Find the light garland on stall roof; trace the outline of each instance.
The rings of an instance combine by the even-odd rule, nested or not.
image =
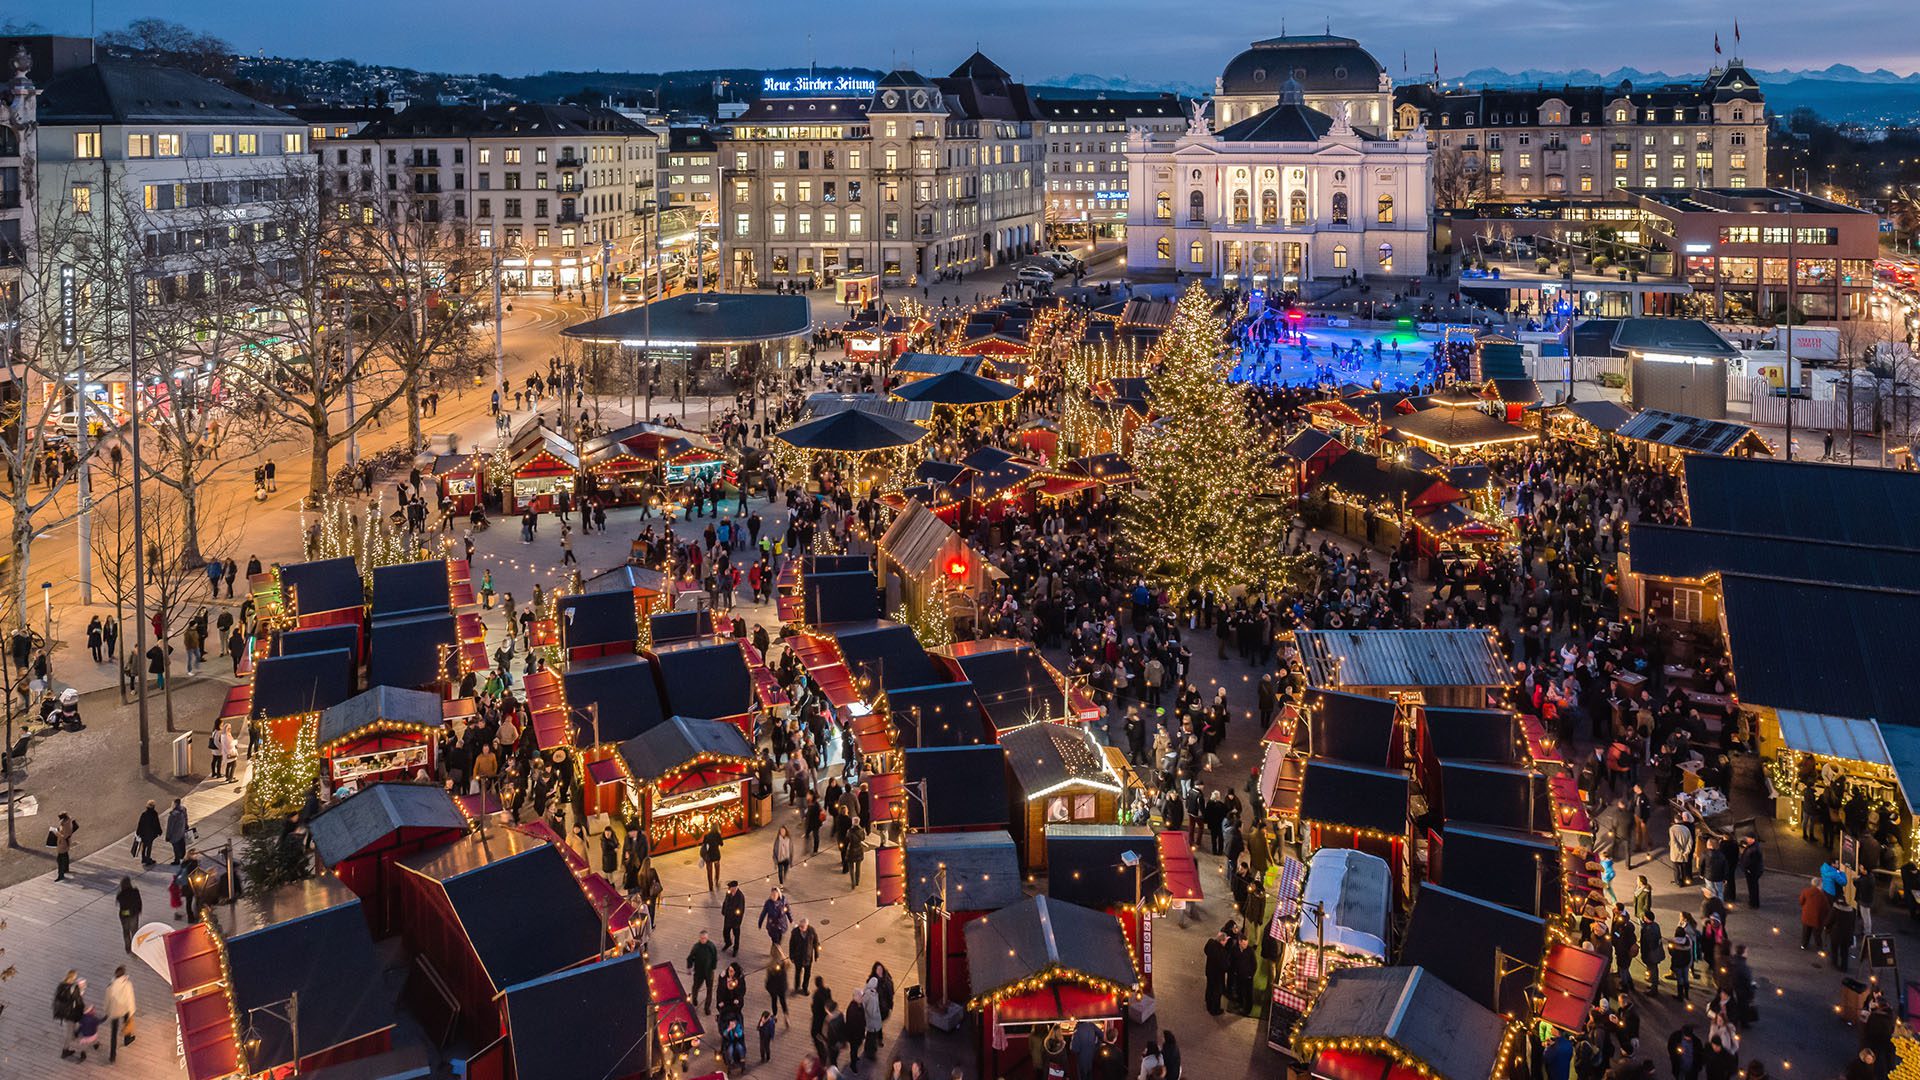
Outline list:
[[[348,743],[374,735],[389,734],[414,734],[436,736],[444,725],[427,725],[382,719],[363,726],[320,747],[318,752],[323,756],[329,756]]]

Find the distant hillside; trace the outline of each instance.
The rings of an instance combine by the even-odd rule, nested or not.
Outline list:
[[[1782,115],[1799,108],[1810,108],[1831,122],[1849,122],[1870,125],[1912,125],[1920,122],[1920,73],[1902,75],[1883,69],[1867,72],[1843,63],[1822,69],[1792,70],[1749,69],[1761,85],[1771,110]],[[1511,72],[1496,68],[1481,68],[1456,76],[1443,76],[1444,83],[1465,83],[1467,87],[1501,87],[1577,85],[1615,86],[1624,81],[1641,88],[1668,83],[1700,82],[1705,73],[1648,72],[1623,67],[1603,74],[1582,68],[1569,71],[1526,70]]]

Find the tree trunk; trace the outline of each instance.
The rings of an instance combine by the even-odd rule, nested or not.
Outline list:
[[[25,478],[16,478],[12,500],[13,524],[11,531],[11,557],[6,571],[14,616],[22,627],[28,624],[27,599],[30,564],[30,551],[34,530],[32,518],[27,508],[28,502],[25,491]]]
[[[330,484],[330,454],[333,443],[328,416],[324,409],[309,410],[309,421],[311,432],[309,493],[308,502],[316,507],[328,492]]]
[[[421,426],[421,398],[418,374],[408,374],[405,385],[405,395],[409,444],[408,448],[410,453],[418,452],[425,444]]]
[[[181,451],[182,469],[177,490],[181,501],[181,551],[180,558],[183,566],[192,568],[203,567],[206,561],[198,546],[198,522],[197,517],[198,479],[195,473],[195,451],[183,443]]]

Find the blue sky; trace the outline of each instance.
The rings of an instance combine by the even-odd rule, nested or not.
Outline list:
[[[819,63],[948,70],[977,45],[1015,75],[1028,81],[1072,73],[1209,84],[1226,60],[1252,39],[1281,33],[1320,33],[1331,16],[1333,32],[1358,38],[1399,78],[1403,52],[1415,78],[1431,70],[1436,48],[1443,73],[1456,74],[1475,68],[1702,70],[1711,62],[1714,33],[1732,51],[1732,9],[1740,9],[1741,55],[1750,65],[1769,69],[1819,67],[1838,62],[1905,73],[1920,69],[1920,39],[1909,0],[1822,0],[1818,19],[1788,0],[1758,0],[1736,5],[1646,0],[1345,0],[1294,5],[1264,0],[1218,0],[1189,6],[1162,0],[966,0],[933,4],[922,0],[720,0],[716,3],[651,0],[575,0],[550,6],[515,0],[337,0],[305,4],[260,4],[221,0],[95,0],[101,29],[153,14],[222,36],[247,53],[352,58],[446,71],[647,70],[726,66],[764,67]],[[61,32],[86,33],[89,6],[76,0],[14,0],[7,15]]]

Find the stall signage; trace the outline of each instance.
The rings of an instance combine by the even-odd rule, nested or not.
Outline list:
[[[429,746],[424,743],[363,754],[331,758],[332,775],[337,784],[362,777],[397,771],[418,769],[428,765]]]
[[[807,76],[784,77],[764,76],[762,82],[762,92],[768,94],[873,94],[877,88],[877,81],[872,78],[846,75],[834,76]]]

